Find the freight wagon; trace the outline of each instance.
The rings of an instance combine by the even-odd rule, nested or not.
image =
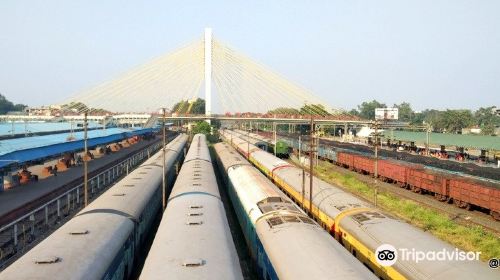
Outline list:
[[[452,199],[456,206],[467,209],[470,209],[472,205],[476,205],[485,209],[490,209],[490,213],[495,220],[500,220],[500,190],[497,184],[480,183],[472,179],[456,177],[457,178],[450,178],[447,198]]]
[[[393,183],[413,191],[417,193],[433,195],[437,200],[454,204],[458,207],[466,209],[472,209],[473,207],[485,209],[495,220],[500,220],[500,182],[474,177],[470,177],[464,174],[452,172],[440,169],[430,168],[420,164],[410,163],[398,160],[383,158],[379,158],[378,163],[378,176],[383,181]],[[363,174],[374,175],[374,171],[375,163],[372,155],[366,153],[320,144],[317,149],[320,158],[334,163],[338,165]],[[295,150],[299,149],[299,140],[285,137],[284,141]],[[309,141],[302,141],[300,144],[300,149],[306,153],[309,149]]]
[[[437,200],[445,202],[453,203],[458,207],[470,210],[474,207],[485,209],[495,220],[500,220],[500,187],[498,183],[488,181],[475,178],[470,178],[458,175],[441,170],[426,168],[422,165],[387,159],[380,159],[378,162],[378,175],[382,181],[395,183],[416,193],[427,194],[433,195]],[[370,156],[351,153],[343,151],[337,153],[337,164],[341,166],[360,173],[374,176],[374,159]]]

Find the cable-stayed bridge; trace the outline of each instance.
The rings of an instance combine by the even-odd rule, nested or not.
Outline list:
[[[240,53],[212,36],[211,29],[206,29],[204,38],[193,42],[165,55],[159,57],[129,71],[116,78],[79,93],[61,102],[61,104],[73,104],[73,108],[81,112],[96,109],[102,109],[113,112],[156,112],[161,108],[171,109],[174,104],[182,100],[190,100],[204,94],[206,105],[206,115],[243,112],[264,113],[274,110],[274,112],[292,108],[298,109],[309,104],[310,114],[317,115],[331,114],[336,115],[343,114],[342,110],[333,107],[310,91],[292,82],[260,63]]]

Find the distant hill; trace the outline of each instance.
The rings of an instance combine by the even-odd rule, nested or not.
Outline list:
[[[23,111],[26,106],[27,108],[27,105],[21,104],[15,104],[10,101],[6,99],[6,97],[1,94],[0,95],[0,114],[6,114],[7,112],[18,111]]]

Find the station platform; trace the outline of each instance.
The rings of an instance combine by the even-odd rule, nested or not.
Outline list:
[[[44,160],[48,158],[57,156],[83,149],[84,145],[84,132],[77,132],[70,136],[65,133],[61,133],[49,135],[20,138],[16,139],[2,140],[0,144],[0,169],[5,170],[14,169],[30,162]],[[115,143],[134,136],[147,134],[155,131],[149,128],[143,129],[135,129],[111,128],[106,130],[93,130],[88,132],[87,136],[87,144],[90,149],[97,146],[111,143]]]
[[[41,198],[53,191],[76,180],[81,179],[82,181],[83,173],[83,165],[79,166],[75,166],[63,172],[59,172],[56,176],[51,176],[45,179],[16,187],[0,193],[0,224],[0,228],[4,222],[3,216],[7,214],[26,204]],[[158,139],[148,140],[143,140],[131,146],[94,160],[88,162],[88,170],[89,174],[113,162],[124,158],[160,141],[159,137]]]

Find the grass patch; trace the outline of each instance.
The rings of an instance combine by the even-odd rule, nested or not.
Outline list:
[[[412,224],[461,249],[467,251],[481,251],[481,259],[486,260],[500,257],[500,238],[479,226],[465,226],[454,221],[446,214],[421,205],[411,200],[405,199],[386,192],[378,192],[378,206],[395,216],[407,221]],[[329,163],[321,162],[315,170],[317,176],[326,181],[334,183],[370,201],[374,201],[374,189],[351,174],[342,174],[332,171],[329,167]]]

